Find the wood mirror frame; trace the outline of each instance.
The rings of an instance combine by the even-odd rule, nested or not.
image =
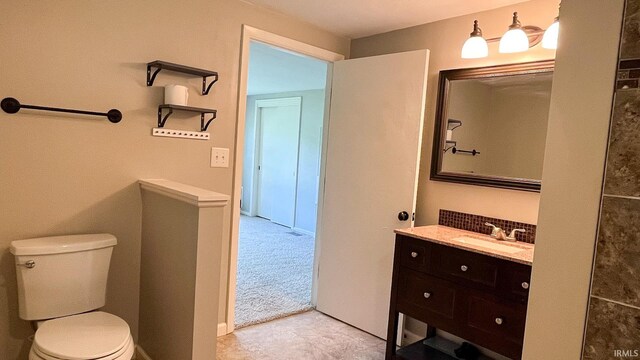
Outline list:
[[[553,73],[555,60],[545,60],[541,61],[476,68],[457,69],[441,71],[439,77],[438,95],[435,122],[430,179],[436,181],[451,182],[465,184],[539,192],[541,188],[541,180],[463,173],[443,172],[442,167],[446,136],[447,109],[450,86],[450,81],[457,80],[492,78],[496,77],[542,73]]]

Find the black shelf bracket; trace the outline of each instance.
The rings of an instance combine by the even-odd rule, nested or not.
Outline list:
[[[164,61],[157,60],[147,64],[147,86],[152,86],[159,72],[164,69],[164,70],[182,73],[202,77],[202,95],[208,95],[213,85],[218,81],[219,77],[218,72],[203,69],[195,68],[183,65],[176,64]],[[207,80],[210,76],[214,79],[207,84]]]
[[[212,113],[212,117],[208,120],[207,121],[205,125],[205,113],[202,113],[201,116],[201,131],[207,131],[208,128],[211,122],[216,119],[217,115],[217,112],[213,112],[215,113]]]
[[[447,122],[447,130],[454,130],[462,126],[462,121],[453,119],[448,119]]]
[[[163,128],[167,120],[173,113],[173,109],[169,108],[167,109],[169,110],[166,115],[163,116],[163,107],[159,107],[158,110],[158,126],[159,128]]]
[[[202,95],[206,95],[209,94],[210,90],[214,84],[218,81],[219,77],[217,73],[214,75],[212,75],[213,79],[209,84],[207,87],[207,77],[203,77],[202,94]]]
[[[457,142],[455,141],[445,140],[445,147],[443,150],[445,154],[448,150],[455,148],[457,146]]]
[[[122,113],[116,109],[112,109],[105,113],[101,112],[60,108],[48,107],[42,106],[21,104],[16,98],[4,98],[0,104],[1,109],[9,114],[15,114],[21,109],[28,109],[44,111],[68,113],[86,115],[106,117],[111,123],[119,123],[122,119]]]
[[[167,104],[158,106],[158,127],[162,129],[165,125],[169,117],[173,114],[175,110],[199,113],[201,118],[201,124],[200,131],[202,132],[206,131],[211,123],[217,116],[217,110],[211,109],[193,107]],[[210,114],[213,116],[205,122],[205,115]],[[164,114],[164,110],[168,110],[166,114]]]

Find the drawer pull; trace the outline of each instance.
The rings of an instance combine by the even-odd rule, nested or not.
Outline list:
[[[463,265],[460,267],[461,271],[466,272],[468,269],[469,268],[465,265]]]
[[[431,297],[431,293],[427,292],[426,292],[423,294],[425,299],[429,299]]]
[[[529,289],[529,283],[527,282],[522,282],[522,284],[521,285],[523,289]]]
[[[411,257],[413,258],[417,258],[418,254],[417,252],[411,252]]]
[[[503,323],[503,319],[501,317],[497,317],[495,320],[495,323],[498,325],[502,325]]]

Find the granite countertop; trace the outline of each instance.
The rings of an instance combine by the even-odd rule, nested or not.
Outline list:
[[[527,265],[532,265],[534,250],[534,245],[522,242],[512,242],[496,240],[487,235],[453,228],[439,225],[433,225],[429,226],[425,226],[402,229],[396,229],[395,233],[443,245],[457,248],[494,257]],[[462,237],[471,238],[489,242],[486,247],[475,243],[466,243],[454,239]],[[521,249],[521,251],[513,252],[508,252],[497,249],[491,248],[492,244],[508,246]]]

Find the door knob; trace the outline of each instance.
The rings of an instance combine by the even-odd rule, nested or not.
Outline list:
[[[398,215],[398,219],[401,221],[407,221],[409,219],[409,215],[408,212],[404,211],[401,211]]]

